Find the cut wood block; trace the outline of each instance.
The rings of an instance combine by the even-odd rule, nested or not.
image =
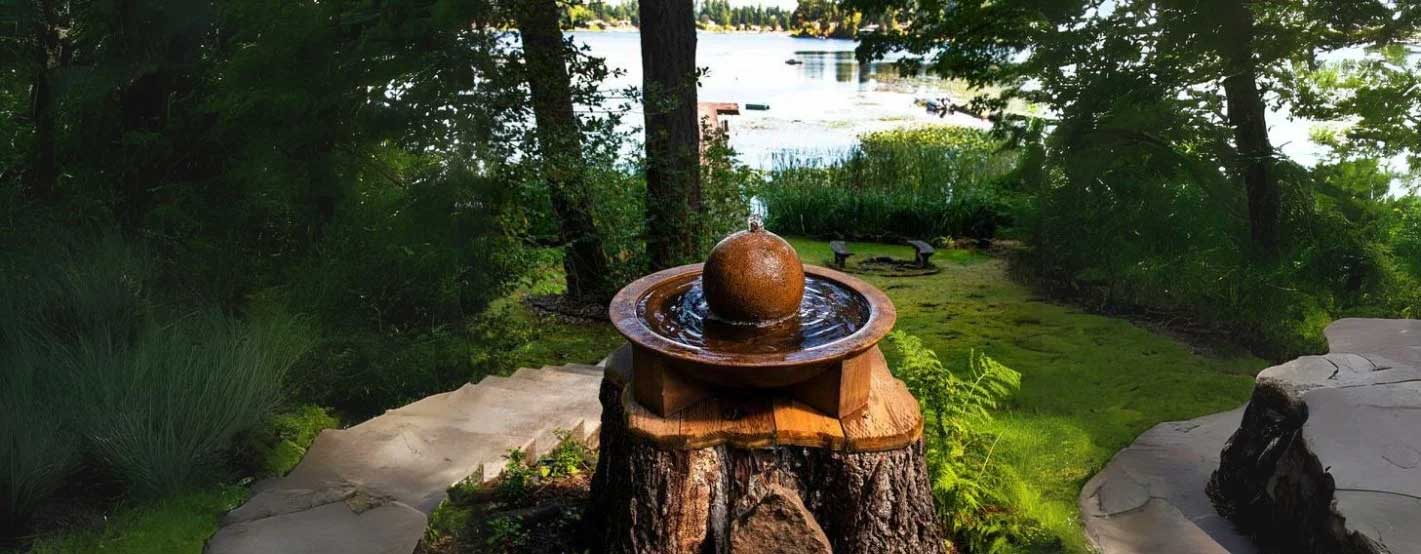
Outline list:
[[[839,420],[828,416],[796,400],[784,396],[774,399],[774,422],[776,431],[775,439],[779,445],[797,446],[836,449],[842,449],[845,444],[844,432]]]
[[[777,446],[796,446],[858,452],[874,452],[904,448],[918,441],[922,435],[923,419],[917,402],[903,383],[892,376],[880,352],[875,349],[872,354],[869,401],[864,409],[842,420],[827,416],[783,391],[721,391],[669,416],[661,416],[636,401],[633,392],[636,380],[631,376],[630,360],[607,366],[607,380],[622,389],[621,399],[628,429],[632,434],[665,449],[700,449],[726,444],[741,448],[769,448]]]
[[[848,450],[857,452],[889,450],[899,448],[916,441],[922,436],[923,420],[918,403],[902,382],[894,378],[884,366],[873,372],[868,406],[863,413],[842,420]]]

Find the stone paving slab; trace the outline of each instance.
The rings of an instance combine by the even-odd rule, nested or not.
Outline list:
[[[224,527],[208,543],[206,552],[217,553],[323,554],[331,553],[352,554],[409,554],[416,546],[427,526],[427,515],[397,502],[388,503],[359,513],[342,501],[323,505],[303,511],[260,519]]]
[[[1218,466],[1220,450],[1239,424],[1243,410],[1239,409],[1185,421],[1161,423],[1142,434],[1133,444],[1121,451],[1083,487],[1079,503],[1088,538],[1104,554],[1254,554],[1259,551],[1216,513],[1204,490],[1211,474]]]
[[[1339,320],[1329,325],[1325,332],[1330,351],[1336,353],[1361,353],[1374,354],[1408,366],[1421,367],[1421,320],[1413,319],[1383,319],[1348,318]]]
[[[288,475],[255,484],[252,498],[222,518],[222,527],[206,545],[207,554],[409,554],[425,531],[428,515],[444,500],[448,486],[471,476],[489,480],[501,472],[507,451],[518,448],[533,457],[555,446],[557,430],[571,431],[576,439],[595,439],[600,423],[599,391],[601,367],[578,365],[519,370],[513,377],[489,377],[451,392],[433,395],[344,430],[328,430],[320,434],[299,465]]]
[[[1113,458],[1081,491],[1080,505],[1089,540],[1106,554],[1251,553],[1260,551],[1235,528],[1236,521],[1259,525],[1249,531],[1286,544],[1290,552],[1376,552],[1421,554],[1421,368],[1421,320],[1342,319],[1325,330],[1331,352],[1321,356],[1306,356],[1263,370],[1258,376],[1254,396],[1247,408],[1154,427]],[[1215,502],[1229,510],[1231,521],[1219,516]]]
[[[1247,411],[1222,456],[1222,463],[1208,485],[1211,498],[1239,526],[1281,551],[1309,554],[1421,554],[1421,320],[1342,319],[1325,330],[1332,354],[1306,357],[1261,372]]]

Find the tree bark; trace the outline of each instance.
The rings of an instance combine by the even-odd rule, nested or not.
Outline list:
[[[639,3],[641,48],[644,76],[644,105],[646,135],[648,254],[653,271],[686,263],[698,257],[698,218],[701,208],[699,126],[697,118],[697,80],[695,63],[696,43],[693,0],[658,0]]]
[[[1220,52],[1225,64],[1224,86],[1227,105],[1227,117],[1232,129],[1238,158],[1236,164],[1246,186],[1251,237],[1253,244],[1260,254],[1269,259],[1277,256],[1280,247],[1281,193],[1272,169],[1274,153],[1268,135],[1263,98],[1257,84],[1257,70],[1253,55],[1254,21],[1248,0],[1223,0],[1220,21]]]
[[[605,378],[601,390],[603,415],[598,466],[592,482],[592,507],[588,516],[588,542],[611,554],[675,554],[730,553],[739,528],[766,498],[786,490],[797,497],[836,554],[898,553],[943,553],[946,545],[934,508],[921,439],[906,447],[878,452],[848,453],[833,449],[784,446],[750,449],[724,445],[697,449],[664,449],[629,432],[623,402],[626,386]],[[812,543],[791,534],[794,542]]]
[[[29,169],[25,174],[27,190],[35,197],[52,201],[56,195],[58,170],[57,165],[55,94],[51,79],[52,71],[61,58],[59,33],[57,27],[57,16],[53,0],[41,0],[35,4],[38,10],[32,23],[32,31],[35,42],[32,64],[31,115],[34,124],[35,141],[34,150]]]
[[[527,75],[537,127],[537,136],[541,152],[543,177],[547,182],[554,212],[559,224],[559,240],[565,247],[564,261],[567,295],[572,298],[589,301],[606,301],[612,293],[604,250],[586,202],[585,175],[581,132],[574,111],[571,81],[565,58],[566,50],[559,24],[560,8],[556,0],[532,0],[516,9],[517,26],[522,37]]]

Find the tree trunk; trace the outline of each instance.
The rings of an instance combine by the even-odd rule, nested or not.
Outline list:
[[[556,0],[531,0],[517,9],[517,25],[522,38],[527,74],[537,126],[537,136],[542,157],[542,173],[548,184],[554,212],[559,224],[559,240],[565,247],[564,262],[567,296],[581,300],[606,301],[612,293],[605,252],[586,203],[585,173],[581,135],[574,110],[570,77],[565,60],[566,49],[559,24],[560,8]]]
[[[35,197],[47,200],[55,199],[57,184],[57,173],[55,97],[51,76],[54,67],[61,58],[60,41],[53,0],[42,0],[36,4],[39,9],[34,18],[32,32],[36,42],[33,55],[31,113],[35,128],[35,141],[33,157],[26,175],[26,188]]]
[[[852,554],[886,553],[941,554],[947,549],[943,531],[935,513],[920,433],[884,446],[885,450],[866,451],[830,446],[789,446],[814,442],[805,435],[785,436],[786,423],[779,426],[774,439],[762,440],[743,422],[763,416],[762,411],[733,409],[712,434],[731,438],[696,449],[697,439],[674,447],[645,435],[644,421],[658,417],[628,401],[627,375],[610,364],[600,390],[603,413],[597,469],[592,481],[592,505],[587,518],[588,542],[611,554],[823,553]],[[751,448],[737,442],[774,445]],[[877,419],[872,408],[861,419]]]
[[[1220,23],[1221,54],[1225,64],[1224,86],[1227,104],[1227,117],[1232,128],[1238,157],[1237,166],[1246,186],[1251,237],[1254,245],[1262,256],[1271,259],[1278,254],[1280,245],[1281,193],[1272,169],[1274,152],[1269,139],[1262,95],[1257,85],[1257,70],[1253,57],[1254,19],[1247,0],[1224,0]]]
[[[639,5],[641,47],[644,76],[644,105],[646,135],[648,252],[653,271],[686,263],[698,257],[698,218],[701,208],[699,157],[700,128],[697,118],[697,80],[695,62],[696,43],[693,0],[642,1]]]

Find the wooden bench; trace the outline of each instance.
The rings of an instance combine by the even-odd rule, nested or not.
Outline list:
[[[934,248],[926,242],[918,240],[910,240],[906,242],[916,250],[916,256],[915,260],[917,267],[926,268],[929,264],[929,260],[935,252]]]
[[[834,256],[834,265],[840,268],[844,268],[846,263],[847,258],[853,255],[847,248],[846,244],[842,241],[830,241],[829,246]]]

